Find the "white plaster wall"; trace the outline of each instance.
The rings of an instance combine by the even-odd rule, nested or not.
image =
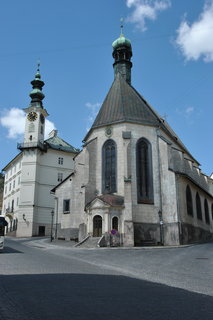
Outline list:
[[[162,206],[162,214],[163,220],[165,223],[169,223],[178,222],[177,201],[176,174],[168,169],[169,164],[168,163],[168,147],[167,143],[163,140],[159,139],[160,162],[160,163],[160,168],[161,168],[160,172],[161,184]]]
[[[58,199],[55,203],[55,211],[58,212],[58,223],[61,223],[61,228],[78,228],[81,223],[85,222],[85,214],[84,210],[85,204],[85,185],[88,181],[88,154],[86,150],[84,150],[76,156],[75,161],[75,167],[74,174],[64,182],[60,186],[56,188],[55,197]],[[70,214],[63,214],[63,199],[70,199]]]

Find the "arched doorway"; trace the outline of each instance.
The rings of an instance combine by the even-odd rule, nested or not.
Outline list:
[[[98,215],[96,215],[93,219],[93,237],[101,237],[102,235],[102,217]]]

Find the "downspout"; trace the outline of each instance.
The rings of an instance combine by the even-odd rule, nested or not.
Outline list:
[[[164,237],[163,220],[162,202],[162,194],[161,177],[161,159],[160,155],[159,140],[160,137],[159,132],[159,126],[156,130],[157,136],[157,141],[158,159],[158,172],[159,184],[159,188],[160,198],[159,196],[160,203],[159,205],[160,209],[158,213],[159,217],[160,231],[160,239],[161,245],[164,245]]]
[[[176,190],[177,207],[177,220],[178,224],[179,240],[179,244],[183,244],[182,233],[182,226],[180,216],[179,203],[178,198],[179,200],[179,182],[178,184],[179,175],[177,174],[175,174]]]
[[[59,198],[55,197],[55,201],[56,203],[55,207],[56,213],[55,211],[56,215],[56,217],[55,226],[56,224],[55,229],[55,239],[57,239],[57,235],[58,223],[58,199]]]

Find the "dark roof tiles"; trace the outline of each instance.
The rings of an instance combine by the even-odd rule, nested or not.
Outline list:
[[[94,128],[101,126],[118,122],[136,122],[145,124],[156,125],[159,123],[159,120],[143,98],[138,94],[136,90],[132,87],[125,81],[119,72],[109,91],[97,116],[92,126]]]

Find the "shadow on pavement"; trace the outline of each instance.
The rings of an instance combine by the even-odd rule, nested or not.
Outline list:
[[[120,319],[125,320],[157,320],[198,320],[202,319],[209,320],[213,320],[213,298],[209,296],[189,292],[184,290],[122,276],[86,274],[49,274],[35,275],[14,275],[0,276],[0,294],[1,298],[0,311],[0,319],[27,320],[103,320],[116,320]]]
[[[5,254],[18,253],[23,253],[23,252],[7,246],[4,246],[4,248],[2,252],[1,253],[1,254]]]

